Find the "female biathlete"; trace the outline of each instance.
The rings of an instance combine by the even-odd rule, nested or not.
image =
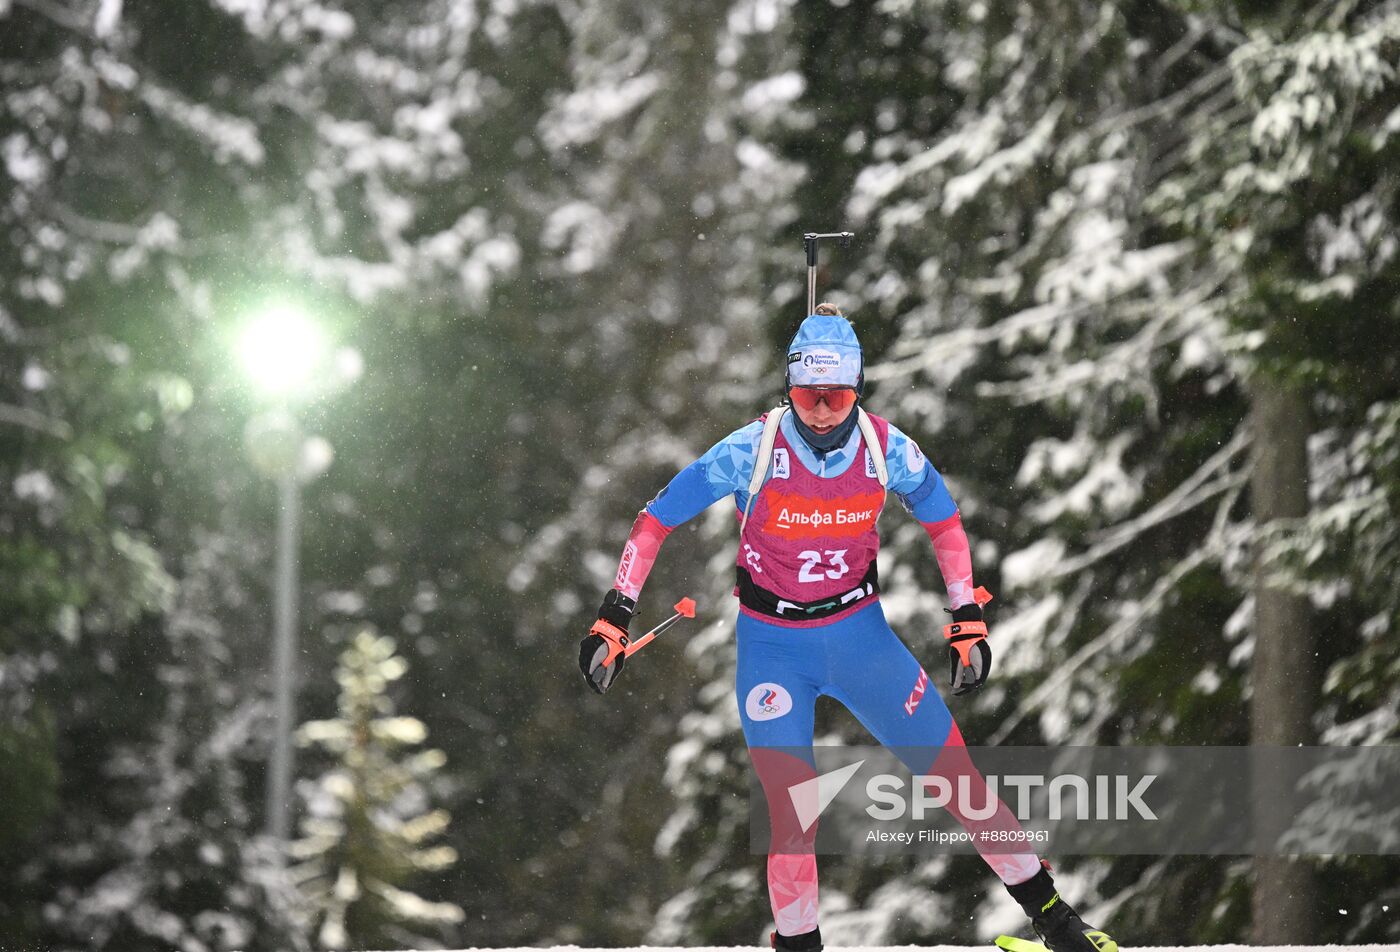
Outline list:
[[[786,390],[792,413],[784,413],[762,450],[767,416],[732,433],[679,473],[639,514],[623,552],[614,587],[605,597],[592,630],[581,642],[580,668],[594,691],[605,693],[623,668],[627,631],[640,590],[668,533],[726,495],[734,495],[741,526],[736,570],[738,599],[736,695],[746,742],[769,803],[773,835],[767,870],[776,949],[811,952],[822,948],[817,911],[817,872],[812,837],[794,818],[787,787],[815,775],[812,757],[794,757],[791,749],[811,751],[816,697],[831,696],[847,707],[882,744],[899,751],[940,749],[936,764],[908,764],[915,773],[974,773],[957,726],[923,669],[885,620],[878,596],[876,523],[888,488],[927,530],[946,586],[953,622],[947,627],[954,694],[981,686],[991,665],[981,604],[990,596],[973,586],[969,546],[958,511],[939,474],[912,440],[888,422],[858,408],[864,381],[862,352],[854,329],[834,305],[822,304],[802,324],[788,347]],[[1047,867],[1031,852],[1001,853],[978,849],[1030,917],[1035,930],[1052,952],[1107,952],[1115,948],[1110,937],[1089,927],[1057,893]],[[950,808],[967,828],[1020,829],[1003,805],[990,821],[969,821],[955,805]],[[764,479],[750,498],[757,458],[767,456]]]

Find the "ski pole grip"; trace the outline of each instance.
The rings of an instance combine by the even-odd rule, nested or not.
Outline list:
[[[650,642],[673,625],[681,618],[695,618],[696,604],[692,598],[686,597],[677,602],[674,607],[675,613],[644,634],[629,642],[624,632],[621,652],[624,657],[628,657]],[[612,659],[613,655],[609,654],[608,661]]]
[[[647,633],[641,637],[627,645],[622,653],[624,657],[629,657],[656,637],[657,632],[653,631]]]

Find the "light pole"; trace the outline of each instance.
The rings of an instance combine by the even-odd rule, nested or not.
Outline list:
[[[291,833],[291,789],[294,770],[292,736],[294,726],[298,612],[301,485],[324,472],[333,458],[330,444],[323,438],[305,435],[294,413],[296,406],[352,381],[359,371],[358,354],[343,350],[333,356],[321,331],[303,313],[284,306],[263,312],[243,331],[238,357],[254,386],[269,404],[249,421],[244,438],[256,469],[274,479],[278,488],[278,512],[274,576],[272,681],[273,685],[274,742],[267,784],[267,833],[283,845]]]

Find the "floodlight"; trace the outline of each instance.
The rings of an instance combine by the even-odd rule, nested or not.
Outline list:
[[[292,396],[306,389],[326,360],[328,345],[322,331],[306,314],[292,307],[278,306],[261,313],[244,329],[239,342],[238,353],[246,373],[257,388],[270,395],[285,397]]]

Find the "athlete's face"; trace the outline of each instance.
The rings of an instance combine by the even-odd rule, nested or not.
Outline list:
[[[843,423],[854,410],[854,404],[835,398],[839,391],[832,391],[832,399],[821,398],[813,405],[811,400],[792,399],[793,408],[801,421],[819,435],[824,435]],[[831,404],[835,404],[841,409],[833,409]]]

